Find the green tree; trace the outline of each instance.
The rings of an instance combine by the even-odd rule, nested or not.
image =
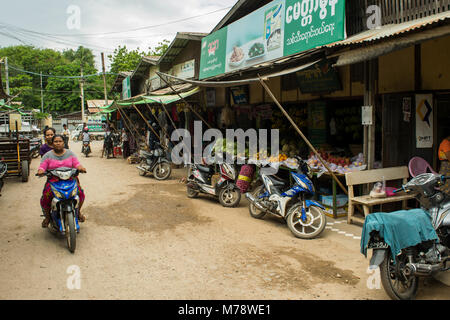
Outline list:
[[[40,76],[40,72],[45,75],[42,78],[43,82],[44,98],[44,112],[65,113],[72,111],[80,110],[81,106],[80,87],[79,83],[80,79],[57,78],[51,76],[59,76],[64,77],[71,76],[80,77],[82,66],[84,75],[96,74],[95,61],[92,51],[88,48],[80,47],[76,50],[66,50],[62,52],[49,49],[41,49],[30,46],[12,46],[10,47],[0,48],[0,57],[8,57],[10,90],[12,95],[20,94],[16,101],[22,101],[25,110],[34,108],[40,110],[41,103],[40,90],[41,92]],[[101,76],[85,78],[85,100],[103,98],[103,81]],[[26,72],[20,70],[26,70]]]
[[[166,39],[162,40],[164,41],[158,43],[158,47],[157,45],[154,50],[150,51],[153,53],[150,55],[158,56],[162,56],[167,50],[170,44],[170,41]]]
[[[132,50],[128,50],[126,46],[120,46],[115,49],[113,54],[107,56],[111,62],[110,73],[118,73],[124,71],[133,71],[137,66],[142,56],[149,55],[150,51],[147,53],[143,51],[139,51],[139,48]]]

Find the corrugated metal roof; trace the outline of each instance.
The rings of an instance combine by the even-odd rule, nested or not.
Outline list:
[[[172,87],[178,92],[183,92],[189,90],[193,87],[193,85],[188,83],[182,83],[184,84],[172,85]],[[166,87],[166,88],[153,91],[148,94],[150,95],[160,95],[173,94],[174,92],[170,87]]]
[[[421,29],[429,25],[435,24],[450,18],[450,11],[445,12],[414,20],[405,22],[398,24],[392,24],[381,26],[380,28],[376,29],[369,30],[359,33],[344,40],[332,43],[323,47],[329,47],[344,46],[358,44],[375,41],[399,35],[419,29]]]
[[[88,110],[91,114],[100,112],[100,107],[105,107],[105,101],[104,99],[102,100],[87,100],[87,102]],[[112,103],[115,100],[108,100],[108,105]]]
[[[178,32],[176,36],[169,46],[167,50],[164,54],[159,60],[158,63],[171,63],[186,46],[189,41],[201,41],[201,39],[207,35],[207,33],[189,32]]]

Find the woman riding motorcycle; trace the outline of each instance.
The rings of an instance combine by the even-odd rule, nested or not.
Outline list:
[[[44,176],[47,170],[53,170],[61,168],[76,168],[81,172],[86,173],[86,169],[81,165],[76,156],[72,151],[64,148],[64,137],[58,134],[53,136],[52,143],[53,149],[45,154],[42,159],[37,174],[40,176]],[[50,221],[50,215],[51,205],[53,197],[53,193],[51,189],[50,182],[52,182],[58,178],[54,177],[50,177],[46,182],[40,202],[42,210],[45,216],[42,226],[43,228],[47,227]],[[85,218],[80,211],[85,198],[84,192],[80,185],[78,178],[76,178],[79,192],[79,197],[80,201],[79,208],[79,215],[78,219],[80,222],[84,222]]]

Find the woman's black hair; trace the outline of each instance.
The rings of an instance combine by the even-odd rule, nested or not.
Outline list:
[[[54,128],[50,127],[46,128],[45,128],[43,132],[45,138],[45,136],[47,131],[49,130],[53,131],[54,134],[56,134],[56,130]]]
[[[54,142],[55,138],[60,137],[64,142],[64,136],[61,134],[55,134],[52,139],[52,145]]]

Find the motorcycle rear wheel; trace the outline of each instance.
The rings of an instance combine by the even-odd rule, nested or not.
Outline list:
[[[190,198],[196,198],[198,196],[199,192],[188,186],[187,187],[187,197]]]
[[[168,179],[171,173],[171,168],[170,164],[166,162],[162,162],[162,163],[157,164],[153,170],[153,174],[156,179],[159,180],[164,180]]]
[[[415,276],[407,277],[401,272],[408,261],[408,259],[404,253],[396,257],[396,263],[394,266],[394,261],[390,250],[388,250],[384,259],[380,266],[380,276],[383,287],[391,299],[396,300],[411,300],[415,299],[419,283],[419,278]]]
[[[263,219],[267,212],[259,210],[254,204],[249,201],[249,212],[252,217],[258,219]],[[259,198],[259,197],[264,191],[264,185],[259,185],[252,193],[252,194],[255,198]]]
[[[301,210],[303,206],[302,203],[297,203],[289,209],[286,218],[287,224],[292,233],[298,238],[305,239],[311,239],[315,238],[322,233],[325,228],[326,224],[326,219],[325,215],[321,209],[317,207],[313,206],[309,207],[306,211],[307,218],[305,222],[301,219]],[[318,223],[315,223],[317,219]]]
[[[224,188],[219,191],[219,201],[223,207],[235,207],[240,204],[241,195],[240,190],[237,188],[232,189],[230,188]]]
[[[73,253],[75,252],[76,244],[76,233],[74,217],[73,212],[69,212],[66,214],[65,221],[65,228],[67,245],[70,252]]]

